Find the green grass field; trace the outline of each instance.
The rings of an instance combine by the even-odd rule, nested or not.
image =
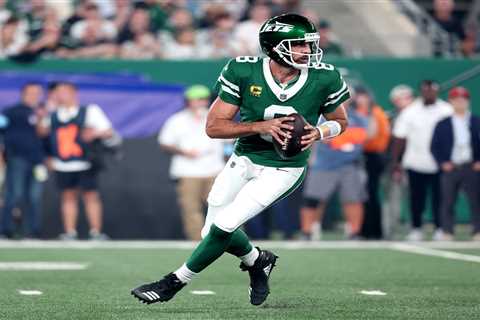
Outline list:
[[[89,264],[85,270],[67,271],[28,271],[0,270],[0,319],[239,319],[467,319],[480,319],[480,263],[473,261],[464,261],[397,251],[385,245],[378,248],[350,248],[274,249],[280,258],[271,280],[271,295],[262,307],[250,306],[248,299],[248,281],[246,273],[240,272],[237,259],[225,255],[188,285],[170,302],[163,304],[143,305],[130,295],[130,289],[140,284],[154,280],[180,265],[189,253],[191,249],[139,248],[18,248],[0,248],[0,263],[18,261],[80,262]],[[477,248],[447,250],[472,256],[480,256],[480,246]],[[361,290],[381,290],[386,296],[373,296],[361,294]],[[44,294],[32,296],[21,295],[18,290],[39,290]],[[191,290],[212,290],[216,295],[192,295]]]

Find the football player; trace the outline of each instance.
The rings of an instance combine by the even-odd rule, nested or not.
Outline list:
[[[140,286],[132,290],[132,294],[144,303],[152,303],[169,300],[198,274],[226,252],[236,256],[241,260],[240,269],[248,272],[250,279],[250,303],[258,306],[265,301],[269,293],[268,281],[277,259],[276,255],[269,251],[254,247],[240,227],[273,203],[285,197],[300,185],[304,177],[311,146],[315,141],[335,137],[345,130],[347,119],[342,103],[349,98],[349,89],[335,66],[321,62],[322,52],[319,46],[319,36],[313,24],[303,16],[292,14],[284,14],[270,19],[260,28],[259,38],[262,49],[267,57],[241,56],[229,61],[222,71],[216,83],[218,97],[212,104],[208,117],[206,131],[210,137],[224,139],[237,138],[234,153],[216,179],[208,197],[208,212],[202,232],[202,240],[185,263],[178,269],[158,281]],[[288,122],[294,119],[286,116],[297,112],[307,120],[306,133],[302,137],[303,151],[284,161],[274,149],[272,138],[283,144],[293,128]],[[321,114],[327,120],[315,128]],[[236,123],[233,119],[240,112],[241,121]]]

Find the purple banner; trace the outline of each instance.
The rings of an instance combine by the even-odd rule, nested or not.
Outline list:
[[[78,86],[80,99],[82,105],[94,103],[99,105],[105,112],[112,122],[116,130],[125,138],[138,138],[157,134],[166,119],[183,107],[183,93],[184,87],[179,85],[164,85],[149,83],[141,76],[121,74],[88,74],[36,73],[14,72],[0,72],[0,110],[16,103],[20,100],[20,89],[26,82],[38,82],[44,84],[53,81],[68,81],[74,83]]]

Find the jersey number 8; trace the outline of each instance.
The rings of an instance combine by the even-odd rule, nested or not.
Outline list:
[[[276,118],[283,117],[293,113],[298,113],[293,107],[289,106],[270,105],[272,106],[267,107],[264,112],[264,120],[270,120]],[[272,142],[272,136],[268,134],[263,134],[262,133],[261,138],[267,141]]]

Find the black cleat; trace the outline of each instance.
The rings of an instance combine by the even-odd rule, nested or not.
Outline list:
[[[275,265],[278,256],[269,251],[261,249],[257,247],[259,251],[259,256],[255,261],[254,265],[250,267],[245,265],[243,262],[239,265],[242,271],[248,271],[250,279],[250,286],[249,291],[250,301],[252,305],[261,305],[265,301],[267,297],[270,292],[268,282],[270,275]]]
[[[131,291],[131,294],[141,301],[143,303],[150,304],[158,302],[165,302],[173,298],[175,294],[183,288],[186,284],[181,282],[174,273],[170,273],[160,280],[159,281],[143,285],[136,288]]]

